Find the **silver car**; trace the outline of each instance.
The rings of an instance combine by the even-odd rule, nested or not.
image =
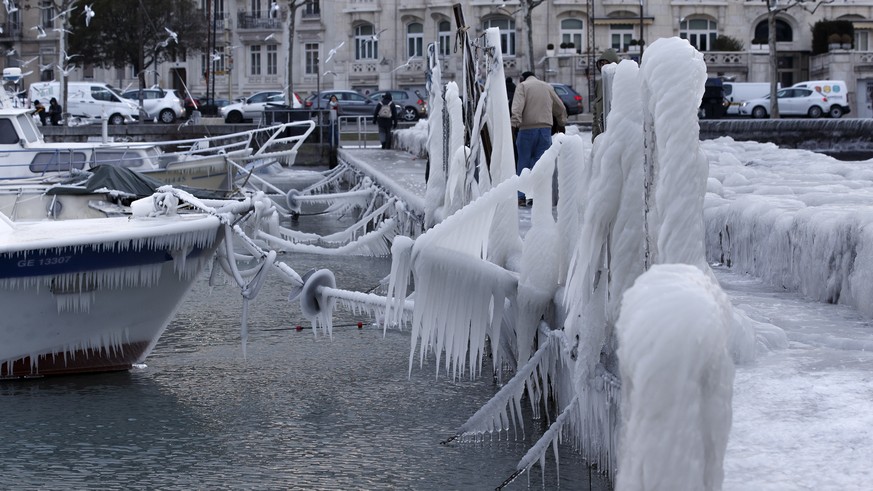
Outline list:
[[[783,88],[777,92],[777,100],[780,116],[808,116],[812,118],[820,118],[827,113],[831,105],[825,95],[807,88]],[[769,116],[770,102],[769,95],[761,98],[753,99],[743,102],[739,110],[740,114],[744,116],[751,116],[755,118],[765,118]]]
[[[174,90],[166,90],[158,88],[146,89],[130,90],[123,93],[121,97],[139,103],[140,99],[140,92],[142,95],[142,109],[147,119],[152,120],[156,119],[162,123],[174,123],[177,118],[183,118],[185,115],[185,110],[181,99]]]

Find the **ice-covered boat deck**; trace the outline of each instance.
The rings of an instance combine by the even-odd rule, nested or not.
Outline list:
[[[790,347],[762,355],[755,362],[737,367],[733,399],[733,422],[725,463],[724,490],[842,489],[864,489],[873,478],[873,402],[873,325],[853,308],[810,301],[797,294],[774,289],[751,277],[716,268],[717,277],[735,305],[753,319],[773,324],[786,331]],[[338,158],[369,176],[379,185],[406,202],[407,206],[423,214],[425,189],[425,159],[397,150],[365,149],[341,149]],[[527,230],[530,225],[530,208],[520,208],[520,230]]]

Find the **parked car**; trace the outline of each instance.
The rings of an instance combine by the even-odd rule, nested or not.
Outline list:
[[[576,115],[583,112],[583,107],[582,96],[575,91],[571,86],[560,83],[551,83],[552,86],[558,96],[564,104],[566,108],[568,116]]]
[[[848,92],[846,82],[841,80],[820,80],[816,81],[809,81],[797,83],[792,86],[794,88],[803,88],[810,89],[827,97],[830,106],[827,112],[830,117],[835,118],[839,118],[851,111],[848,101]]]
[[[218,109],[220,116],[224,118],[226,123],[234,124],[243,122],[245,120],[254,120],[262,117],[265,110],[269,105],[276,105],[280,106],[287,105],[284,91],[278,90],[271,90],[256,93],[241,102],[229,104]],[[303,106],[298,94],[294,93],[294,103],[291,107],[298,108]]]
[[[337,89],[322,91],[318,95],[312,94],[306,98],[305,105],[308,108],[327,108],[328,101],[332,95],[336,95],[343,115],[365,115],[372,116],[376,106],[376,102],[361,94],[352,90],[346,90]],[[317,102],[320,98],[320,104]]]
[[[184,105],[186,112],[189,116],[196,110],[204,114],[209,114],[216,115],[221,107],[227,106],[232,102],[227,99],[202,96],[198,97],[186,97],[184,101]]]
[[[779,90],[777,94],[777,102],[780,115],[804,115],[814,118],[822,117],[829,110],[831,105],[826,96],[811,89],[792,87]],[[769,95],[764,97],[750,100],[743,103],[740,107],[740,114],[744,116],[751,116],[755,118],[768,118],[770,107],[770,100]]]
[[[156,119],[163,123],[173,123],[178,118],[184,117],[185,113],[182,101],[174,90],[166,90],[159,88],[154,88],[150,89],[141,89],[129,90],[123,93],[121,96],[138,104],[142,96],[142,108],[145,113],[145,117],[149,120]]]
[[[427,117],[428,108],[426,98],[417,90],[398,90],[392,89],[385,91],[380,91],[373,93],[368,97],[375,102],[379,102],[386,92],[390,93],[393,101],[399,108],[400,119],[407,121],[414,121],[418,119]]]

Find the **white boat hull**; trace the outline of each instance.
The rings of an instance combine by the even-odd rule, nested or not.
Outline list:
[[[145,359],[173,317],[193,283],[221,240],[217,218],[202,216],[198,218],[147,219],[144,227],[136,227],[138,220],[117,218],[27,224],[44,230],[30,230],[9,232],[27,246],[4,244],[0,236],[0,308],[4,314],[0,320],[0,377],[12,378],[104,371],[125,370]],[[47,236],[51,223],[65,225],[64,229],[81,225],[93,240],[84,243],[80,238],[61,244]]]

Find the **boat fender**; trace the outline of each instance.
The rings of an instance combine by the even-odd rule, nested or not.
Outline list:
[[[298,198],[301,194],[300,190],[290,189],[286,195],[286,203],[287,207],[291,212],[299,214],[300,212],[300,202]]]
[[[300,303],[302,312],[305,317],[309,319],[314,319],[322,312],[323,308],[320,302],[322,298],[321,291],[323,287],[335,288],[336,283],[334,274],[330,270],[322,269],[314,272],[305,279],[304,285],[300,295]]]

